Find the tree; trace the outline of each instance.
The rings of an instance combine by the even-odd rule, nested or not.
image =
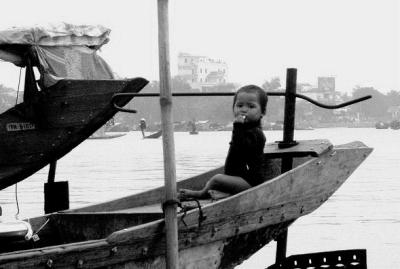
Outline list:
[[[400,106],[400,92],[391,90],[393,91],[388,92],[385,98],[388,106]]]
[[[1,84],[0,85],[0,113],[2,113],[15,105],[16,101],[16,91],[10,88],[6,87]]]
[[[381,93],[372,87],[357,87],[353,90],[352,99],[360,98],[367,95],[371,95],[372,99],[367,100],[353,105],[351,107],[351,111],[367,118],[370,117],[374,118],[378,118],[386,115],[388,107],[385,101],[385,96]]]
[[[176,76],[171,79],[171,91],[174,92],[188,92],[192,90],[190,85],[181,77],[180,76]]]
[[[273,91],[279,89],[281,87],[280,78],[278,77],[274,77],[269,81],[265,81],[263,85],[262,86],[263,89],[267,91]]]

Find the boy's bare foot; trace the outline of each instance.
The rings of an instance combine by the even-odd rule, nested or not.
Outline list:
[[[197,198],[197,199],[201,198],[205,198],[205,196],[202,191],[199,191],[187,189],[180,189],[178,193],[178,199],[182,200],[190,198]]]

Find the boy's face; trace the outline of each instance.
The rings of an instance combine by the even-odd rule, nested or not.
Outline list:
[[[247,122],[250,121],[257,121],[262,117],[261,108],[258,98],[258,96],[256,93],[240,92],[237,96],[234,106],[233,110],[235,118],[239,116],[245,116],[245,120],[243,120]]]

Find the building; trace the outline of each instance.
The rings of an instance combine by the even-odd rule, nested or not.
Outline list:
[[[387,112],[390,114],[392,119],[400,119],[400,106],[391,106],[389,107]]]
[[[198,56],[192,55],[185,53],[179,53],[178,58],[178,75],[188,83],[190,84],[193,89],[197,89],[201,90],[205,87],[209,87],[217,85],[222,83],[226,83],[226,80],[228,71],[228,67],[224,60],[216,59],[212,59],[205,56]]]

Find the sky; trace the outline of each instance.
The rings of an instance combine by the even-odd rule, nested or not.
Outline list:
[[[279,77],[284,87],[287,68],[297,68],[298,82],[316,85],[318,76],[334,76],[336,80],[336,90],[349,93],[356,87],[373,87],[383,93],[393,90],[400,91],[400,6],[397,0],[222,0],[169,0],[169,35],[171,76],[177,75],[177,55],[181,52],[226,60],[229,69],[228,81],[242,85],[251,83],[260,85],[274,77]],[[159,80],[158,61],[157,0],[79,0],[60,1],[56,0],[13,0],[2,4],[2,16],[0,16],[0,30],[15,26],[25,26],[63,21],[75,24],[101,24],[111,29],[110,42],[103,47],[100,54],[111,66],[116,73],[123,77],[134,77],[141,76],[151,80]],[[10,87],[17,88],[19,69],[11,64],[0,62],[0,84]]]

